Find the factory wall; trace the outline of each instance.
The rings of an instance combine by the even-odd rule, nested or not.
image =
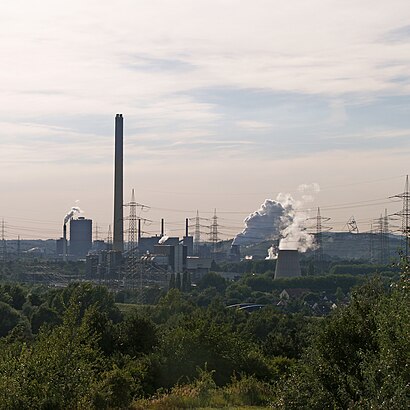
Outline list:
[[[92,220],[80,217],[77,219],[71,219],[70,224],[70,254],[79,257],[84,258],[91,249],[92,247]]]

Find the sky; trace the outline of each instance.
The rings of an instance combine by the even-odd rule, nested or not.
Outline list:
[[[275,199],[279,193],[289,193],[302,202],[299,206],[313,219],[319,206],[322,215],[331,218],[327,225],[337,231],[347,230],[346,222],[354,215],[360,230],[365,232],[387,207],[389,215],[401,210],[401,202],[388,198],[404,191],[405,175],[409,173],[410,133],[410,1],[406,0],[286,0],[147,0],[30,1],[16,0],[0,4],[0,185],[1,189],[0,216],[5,221],[6,238],[59,238],[64,215],[76,204],[98,225],[100,239],[106,237],[113,210],[113,142],[115,113],[124,114],[124,202],[128,202],[134,187],[137,202],[147,206],[137,211],[146,220],[143,230],[148,234],[158,233],[162,217],[168,235],[182,235],[185,219],[200,213],[204,240],[210,218],[216,209],[222,239],[235,236],[243,227],[243,219],[269,198]],[[297,189],[303,184],[321,189]]]

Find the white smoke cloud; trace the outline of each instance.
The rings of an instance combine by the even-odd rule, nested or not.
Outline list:
[[[253,244],[267,240],[279,240],[279,249],[296,249],[301,252],[305,252],[309,249],[314,249],[315,245],[315,240],[313,235],[307,232],[305,224],[308,218],[308,214],[299,210],[304,203],[313,201],[313,195],[303,195],[301,200],[296,200],[289,194],[281,194],[277,196],[276,200],[266,199],[259,209],[248,216],[244,221],[245,225],[244,230],[235,237],[233,244],[240,245],[248,245]],[[321,191],[318,183],[300,185],[298,189],[301,192],[317,192]],[[267,259],[276,259],[277,250],[273,244],[269,249]]]
[[[313,235],[307,232],[305,225],[308,215],[303,212],[293,212],[292,220],[290,224],[284,228],[281,232],[282,237],[279,244],[279,249],[284,250],[284,249],[291,250],[296,249],[301,252],[305,252],[310,249],[315,249],[315,239]]]
[[[72,207],[71,209],[66,215],[64,219],[64,224],[65,224],[70,220],[71,220],[73,216],[77,213],[81,213],[83,212],[80,208],[76,206],[77,207]]]
[[[244,220],[245,226],[242,232],[236,236],[233,242],[234,245],[247,245],[260,242],[269,239],[278,239],[281,228],[281,219],[288,211],[289,204],[285,202],[283,203],[270,199],[266,199],[259,209],[251,214]]]

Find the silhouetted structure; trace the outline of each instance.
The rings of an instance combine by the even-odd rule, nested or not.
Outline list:
[[[77,219],[70,219],[70,254],[81,258],[85,257],[92,247],[92,220],[81,217]]]

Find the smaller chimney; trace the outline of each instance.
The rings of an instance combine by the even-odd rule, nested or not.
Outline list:
[[[162,217],[161,222],[161,232],[160,236],[163,237],[164,235],[164,220]]]
[[[65,222],[63,225],[63,261],[66,261],[67,259],[67,227]]]
[[[188,237],[189,235],[189,220],[190,219],[186,218],[185,223],[185,236]]]

